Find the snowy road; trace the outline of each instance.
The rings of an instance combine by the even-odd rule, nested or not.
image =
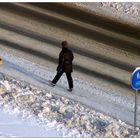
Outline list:
[[[108,21],[98,23],[101,19],[95,16],[94,16],[93,20],[85,20],[88,16],[83,13],[83,15],[77,13],[77,18],[74,18],[76,13],[68,11],[67,16],[58,9],[53,10],[45,9],[43,7],[26,4],[5,4],[1,5],[0,12],[1,21],[0,24],[0,56],[4,61],[4,65],[0,66],[0,72],[18,79],[18,80],[25,81],[39,88],[46,90],[62,97],[66,97],[73,101],[77,101],[91,108],[118,119],[121,119],[120,122],[124,121],[130,124],[133,124],[134,94],[130,87],[130,77],[134,67],[139,65],[140,56],[139,53],[139,47],[140,43],[138,30],[129,30],[130,32],[127,31],[128,27],[123,28],[123,25],[120,29],[117,25],[113,29],[114,22],[107,27]],[[52,79],[56,73],[55,68],[56,66],[57,56],[60,50],[60,41],[64,40],[68,40],[75,53],[75,58],[74,67],[76,68],[73,75],[74,79],[74,90],[71,94],[66,90],[67,86],[65,77],[64,75],[55,88],[48,86],[48,80]],[[92,131],[88,136],[93,137],[108,137],[109,135],[115,137],[128,137],[128,127],[127,129],[123,129],[122,126],[118,126],[118,122],[115,121],[114,127],[102,129],[106,131],[110,129],[113,134],[109,134],[104,132],[102,133],[95,128],[98,127],[98,122],[102,127],[102,123],[107,127],[108,122],[93,120],[95,121],[93,126],[80,124],[78,119],[75,120],[79,123],[74,124],[80,125],[80,129],[86,129]],[[138,118],[137,123],[140,127],[140,102],[138,102]],[[65,114],[51,111],[54,116],[65,116]],[[67,135],[67,129],[63,135],[64,136],[71,136],[75,137],[74,133]],[[9,136],[20,136],[21,132],[14,133]],[[4,101],[10,100],[9,95],[4,96]],[[82,135],[77,131],[79,137],[86,137],[85,133]],[[21,126],[16,124],[13,117],[13,122],[17,128]],[[65,122],[71,127],[71,120]],[[54,131],[53,136],[60,135]],[[76,118],[81,119],[78,115],[76,114]],[[28,126],[25,122],[22,126]],[[138,101],[140,101],[140,96],[138,96]],[[8,128],[8,124],[3,125]],[[4,131],[5,135],[9,132]],[[13,105],[14,99],[10,105]],[[99,114],[99,118],[103,116]],[[49,128],[48,133],[49,136],[50,129]],[[54,111],[56,106],[53,106]],[[95,114],[94,118],[98,117]],[[29,128],[32,127],[29,123]],[[89,115],[91,117],[93,112]],[[36,126],[35,132],[38,128]],[[115,31],[118,27],[119,30]],[[125,130],[125,133],[121,131]],[[60,4],[64,9],[64,7]],[[55,125],[56,121],[54,121]]]
[[[22,66],[20,67],[25,73],[26,77],[25,81],[31,75],[41,81],[42,87],[45,87],[45,83],[44,81],[52,79],[54,75],[57,61],[58,54],[60,50],[60,41],[65,39],[69,41],[71,46],[74,51],[74,71],[73,76],[76,77],[74,81],[75,89],[76,89],[74,95],[66,95],[70,98],[77,99],[87,105],[100,110],[112,113],[114,108],[118,111],[113,116],[120,118],[120,114],[122,114],[124,120],[130,120],[127,118],[131,118],[131,124],[133,119],[133,92],[130,86],[130,80],[131,72],[136,65],[139,65],[140,56],[139,55],[139,47],[140,41],[136,38],[125,35],[129,32],[118,33],[100,27],[98,26],[104,22],[102,22],[98,25],[87,24],[87,20],[79,19],[80,17],[75,20],[72,17],[76,14],[69,14],[72,12],[67,11],[69,16],[66,16],[58,12],[58,13],[51,10],[37,7],[32,5],[24,4],[11,4],[5,5],[1,5],[0,14],[1,19],[0,26],[0,52],[0,56],[7,61],[14,61],[18,60],[10,56],[6,58],[3,53],[4,52],[12,54],[18,58],[29,60],[31,63],[24,64],[24,63],[20,61],[15,64],[17,66]],[[50,89],[51,91],[55,90],[56,93],[65,95],[65,90],[61,88],[66,81],[61,80],[60,84],[57,88],[64,92],[60,93],[55,89]],[[111,108],[107,109],[102,107],[104,103],[105,102]],[[33,69],[29,66],[32,62]],[[109,105],[113,103],[113,108]],[[128,111],[130,114],[126,116]],[[39,64],[40,68],[37,70]],[[47,70],[49,72],[46,76]],[[78,91],[85,91],[82,93]],[[100,104],[102,98],[104,99]],[[43,71],[41,70],[43,65]],[[88,98],[92,96],[92,99]],[[126,112],[124,115],[122,112]],[[102,95],[101,97],[97,95]],[[124,107],[126,109],[121,109]],[[79,77],[79,80],[76,79]],[[127,106],[124,104],[127,103]],[[122,30],[123,28],[119,28]]]

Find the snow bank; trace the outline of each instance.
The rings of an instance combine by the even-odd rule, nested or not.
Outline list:
[[[2,126],[0,127],[1,135],[5,134],[6,138],[8,136],[25,137],[27,136],[36,137],[40,135],[36,131],[40,132],[41,137],[92,137],[96,138],[109,137],[140,137],[140,132],[138,127],[138,134],[134,136],[132,133],[133,127],[120,120],[116,120],[108,116],[98,112],[83,105],[79,103],[66,98],[55,95],[45,90],[41,90],[29,84],[22,81],[19,81],[11,77],[1,76],[0,85],[0,105],[2,109],[10,114],[14,114],[30,123],[29,127],[30,133],[28,133],[25,131],[14,133],[14,130],[18,129],[18,127],[22,127],[24,130],[28,125],[16,118],[14,124],[17,123],[22,125],[15,125],[15,127],[11,128],[7,125],[6,131],[2,130]],[[2,113],[0,120],[6,122],[5,118],[6,117],[2,118],[3,114]],[[32,123],[34,128],[36,125],[35,129],[32,129]],[[9,87],[7,91],[7,87]],[[6,123],[3,124],[6,125]]]

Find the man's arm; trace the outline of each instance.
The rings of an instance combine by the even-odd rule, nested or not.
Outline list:
[[[59,65],[63,65],[63,52],[61,51],[59,55]]]
[[[57,69],[57,71],[60,71],[62,69],[63,61],[63,53],[62,50],[59,54],[59,63]]]

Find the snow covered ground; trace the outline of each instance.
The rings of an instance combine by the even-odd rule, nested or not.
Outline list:
[[[42,131],[42,137],[93,137],[97,138],[108,137],[140,137],[140,132],[137,126],[138,134],[134,136],[132,133],[133,129],[133,126],[127,124],[121,120],[116,120],[109,116],[99,112],[99,111],[89,108],[86,106],[81,104],[80,102],[88,103],[94,107],[92,108],[100,108],[105,112],[109,111],[117,115],[121,113],[120,110],[124,111],[123,114],[125,119],[131,115],[133,121],[133,113],[130,111],[131,114],[125,115],[129,113],[129,109],[123,109],[123,107],[117,109],[117,104],[124,104],[125,107],[133,108],[133,100],[129,97],[122,97],[120,93],[120,95],[114,93],[112,94],[101,90],[98,85],[89,83],[81,80],[74,77],[75,85],[74,92],[70,93],[66,90],[67,86],[65,77],[63,76],[60,80],[57,86],[53,88],[47,85],[47,81],[54,76],[54,70],[52,73],[51,69],[45,68],[29,61],[21,58],[16,57],[11,54],[2,53],[1,50],[1,55],[4,59],[4,64],[0,66],[0,71],[6,75],[0,74],[0,105],[2,110],[7,113],[17,116],[19,121],[23,119],[23,120],[27,122],[31,128],[33,123],[38,126],[34,129],[38,130],[40,126],[40,131]],[[40,137],[40,134],[36,133],[34,136],[35,130],[29,132],[28,134],[21,131],[17,133],[12,132],[7,130],[6,132],[4,128],[0,130],[3,137],[13,137],[25,137],[28,135],[28,137]],[[26,123],[22,122],[23,127],[29,127]],[[99,96],[102,99],[98,100]],[[19,77],[16,79],[12,77]],[[103,102],[107,99],[106,103]],[[124,112],[128,110],[128,113]],[[44,135],[44,130],[46,132]],[[26,81],[30,83],[24,82]],[[124,102],[127,101],[128,103]],[[132,102],[129,101],[132,100]]]
[[[104,15],[105,16],[107,16],[118,19],[118,20],[125,21],[123,22],[127,23],[134,25],[137,25],[135,26],[139,27],[140,21],[140,2],[84,2],[78,3],[74,2],[73,4],[87,9],[88,10],[94,11]]]
[[[30,118],[30,121],[28,118],[28,122],[26,119],[22,119],[21,117],[18,117],[16,113],[9,110],[7,110],[3,109],[5,110],[0,110],[0,137],[58,137],[62,136],[58,133],[60,132],[55,131],[53,127],[49,129],[45,129],[44,127],[38,125],[38,124],[35,118],[34,117]]]
[[[107,8],[109,12],[110,11],[113,9],[117,11],[118,13],[121,12],[127,14],[128,16],[132,16],[140,18],[138,17],[140,14],[140,2],[88,2],[86,3],[75,3],[75,4],[86,7],[90,9],[93,9],[93,5],[97,6],[95,7]]]
[[[134,136],[132,133],[133,127],[120,120],[116,120],[108,116],[87,107],[75,101],[66,98],[61,96],[56,95],[47,91],[48,90],[43,90],[39,89],[34,86],[22,81],[0,74],[0,109],[1,107],[0,115],[0,133],[1,137],[94,137],[98,138],[105,137],[140,137],[140,132],[137,126],[138,134]]]
[[[132,16],[132,15],[136,17],[140,15],[140,3],[138,2],[104,2],[100,3],[102,7],[111,8],[113,8],[117,10],[118,11],[120,11]]]
[[[67,98],[62,95],[62,96],[55,95],[53,91],[43,90],[23,81],[20,81],[12,77],[0,75],[0,112],[0,137],[94,137],[98,138],[107,137],[140,137],[140,130],[137,126],[138,134],[134,136],[132,133],[133,129],[133,126],[129,125],[124,122],[120,120],[113,119],[113,118],[81,104],[80,103]],[[78,90],[79,87],[83,92],[89,92],[85,94],[75,92],[74,94],[78,94],[76,98],[84,96],[83,99],[88,98],[91,96],[97,97],[101,96],[103,98],[113,102],[116,106],[119,103],[129,108],[133,108],[133,99],[124,97],[124,98],[120,95],[113,93],[112,95],[111,90],[109,93],[99,90],[99,85],[91,85],[85,81],[81,81],[75,78],[74,80],[76,81],[75,86]],[[38,79],[37,74],[42,78],[52,79],[54,75],[54,71],[52,72],[47,69],[43,69],[35,64],[31,64],[27,61],[20,60],[14,57],[10,56],[2,55],[2,50],[0,53],[6,60],[6,58],[20,66],[23,71],[27,70],[23,68],[28,68],[29,76],[32,72]],[[111,7],[116,8],[119,3],[104,3],[100,5],[107,8]],[[133,7],[133,4],[130,10],[126,11],[127,14],[131,14],[131,12],[137,16],[138,10],[130,11]],[[60,85],[64,85],[64,88],[66,88],[64,84],[66,82],[62,76],[62,79],[59,81]],[[60,92],[66,92],[61,88]],[[123,117],[127,117],[127,116],[124,111],[125,116]],[[100,105],[103,109],[105,108],[101,105]],[[108,106],[108,110],[111,108]],[[92,5],[89,3],[90,7]],[[72,97],[73,95],[69,95]],[[94,99],[91,100],[94,101]]]

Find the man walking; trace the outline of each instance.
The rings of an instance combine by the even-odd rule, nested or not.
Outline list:
[[[67,41],[64,41],[60,44],[62,45],[62,49],[59,55],[59,63],[57,69],[57,73],[56,75],[52,81],[50,81],[51,86],[55,86],[57,82],[65,71],[66,76],[68,81],[69,87],[68,91],[70,91],[70,93],[73,89],[73,80],[71,74],[73,71],[73,67],[72,62],[74,58],[72,51],[68,48],[68,44]]]

